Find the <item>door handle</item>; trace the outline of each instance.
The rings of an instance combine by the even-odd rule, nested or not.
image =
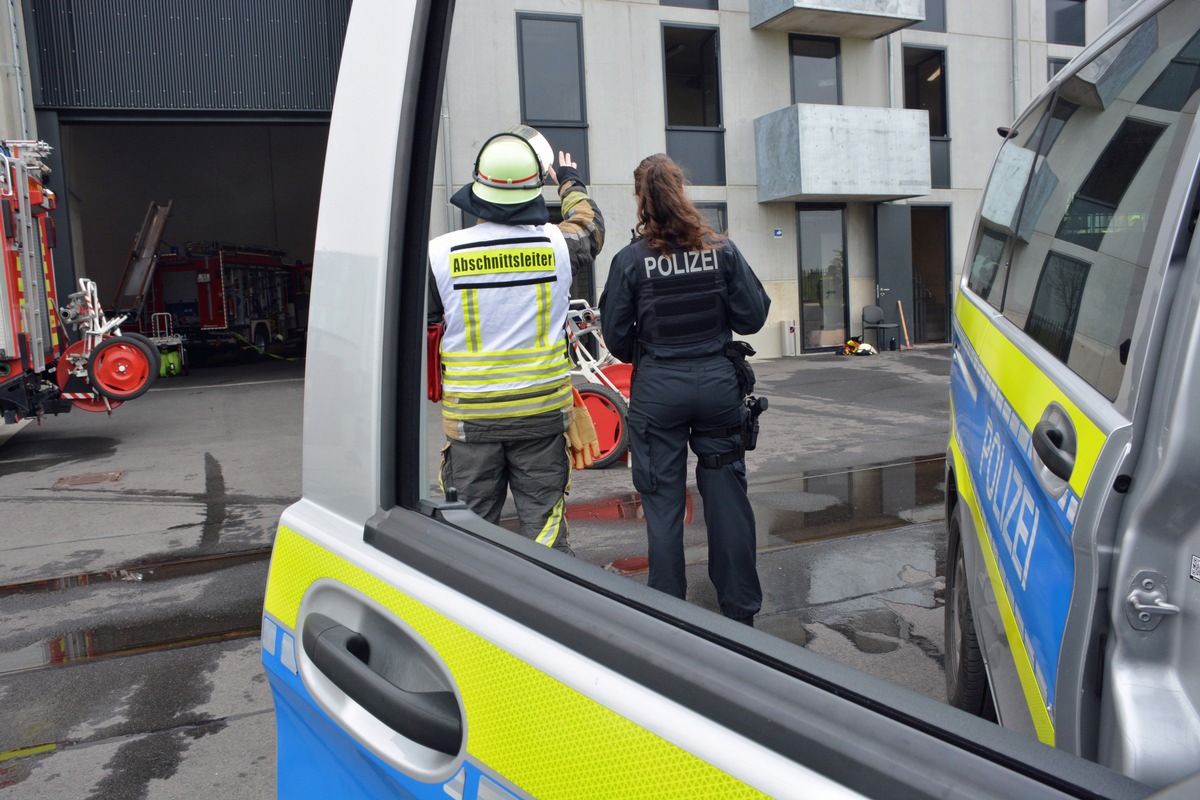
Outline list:
[[[1069,481],[1074,468],[1075,456],[1074,436],[1056,425],[1053,420],[1044,419],[1035,426],[1033,433],[1033,442],[1034,450],[1050,472],[1064,481]]]
[[[310,613],[305,617],[302,637],[304,650],[315,667],[343,692],[382,722],[403,736],[433,750],[450,755],[457,754],[461,747],[463,730],[462,718],[454,693],[449,691],[414,692],[403,689],[382,676],[369,665],[370,643],[365,636],[340,624],[321,613]]]

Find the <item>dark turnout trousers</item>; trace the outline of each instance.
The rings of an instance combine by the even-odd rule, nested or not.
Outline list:
[[[727,357],[717,356],[693,359],[642,359],[633,382],[629,418],[634,486],[640,493],[648,531],[649,586],[681,598],[687,597],[683,541],[688,444],[700,460],[695,477],[703,503],[709,550],[709,575],[716,589],[723,615],[748,622],[761,608],[762,593],[756,569],[755,524],[748,496],[740,427],[745,410],[734,369]]]
[[[520,534],[555,549],[571,552],[565,509],[565,491],[569,487],[571,467],[567,441],[562,432],[540,438],[493,442],[465,442],[450,439],[443,450],[440,474],[443,490],[452,486],[471,510],[488,521],[498,524],[507,494],[511,490],[520,522]]]

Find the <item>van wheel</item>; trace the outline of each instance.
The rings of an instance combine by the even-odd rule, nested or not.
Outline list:
[[[956,513],[952,511],[949,521],[944,626],[945,670],[947,700],[950,705],[978,716],[994,718],[984,661],[977,639],[969,596],[960,526]]]

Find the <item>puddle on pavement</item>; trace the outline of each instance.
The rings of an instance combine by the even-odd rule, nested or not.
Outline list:
[[[778,551],[794,545],[883,531],[943,517],[944,456],[932,455],[832,472],[825,471],[752,482],[750,493],[758,525],[760,552]],[[170,618],[126,628],[114,626],[75,631],[0,655],[0,674],[121,655],[144,653],[258,635],[262,610],[257,606],[208,618]],[[74,575],[0,585],[0,596],[50,592],[102,583],[160,581],[203,574],[225,568],[270,559],[270,547],[240,552],[138,565]],[[568,504],[567,517],[575,522],[644,526],[639,494],[629,491],[606,499]],[[644,552],[610,562],[607,568],[628,575],[646,572]],[[702,504],[694,489],[688,488],[685,525],[702,521]],[[864,649],[883,646],[863,641]],[[691,563],[704,552],[692,551]]]
[[[12,595],[51,592],[91,585],[115,582],[152,582],[203,574],[243,564],[264,561],[270,558],[271,548],[267,547],[209,556],[150,563],[52,578],[0,584],[0,598]]]
[[[5,442],[3,457],[0,461],[0,477],[30,472],[37,472],[71,463],[88,463],[116,455],[117,439],[95,436],[72,436],[56,434],[43,436],[28,435]],[[21,431],[26,434],[30,431]]]
[[[944,456],[938,454],[858,467],[835,472],[823,471],[750,482],[750,497],[755,513],[759,551],[886,530],[944,518]],[[575,522],[645,525],[639,493],[630,492],[599,500],[567,504],[567,518]],[[608,568],[623,574],[643,573],[648,567],[644,553],[610,561]],[[703,520],[702,500],[690,485],[686,495],[685,526]]]
[[[261,623],[261,606],[256,603],[246,607],[210,610],[200,613],[189,607],[180,607],[168,616],[148,621],[141,620],[126,626],[117,624],[73,631],[7,652],[0,652],[0,675],[109,657],[141,654],[258,635]],[[50,592],[108,582],[153,582],[205,574],[246,564],[260,563],[269,560],[270,548],[166,562],[0,586],[0,596]]]
[[[843,537],[943,519],[944,515],[944,455],[931,455],[840,471],[816,473],[752,484],[750,494],[759,530],[760,548]]]
[[[94,660],[106,657],[135,655],[249,637],[260,633],[261,609],[255,608],[243,614],[204,619],[205,625],[173,619],[157,621],[151,625],[139,625],[136,629],[102,628],[69,632],[65,635],[41,641],[13,651],[0,653],[0,676],[29,670]],[[189,633],[184,638],[178,635],[183,629]],[[210,625],[213,630],[196,630]]]

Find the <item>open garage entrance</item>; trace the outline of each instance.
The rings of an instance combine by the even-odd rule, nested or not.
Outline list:
[[[188,243],[224,243],[283,252],[286,260],[311,262],[328,125],[212,124],[142,124],[64,124],[62,128],[62,156],[67,176],[74,262],[77,275],[98,282],[103,300],[113,299],[149,202],[172,203],[171,213],[162,235],[161,252],[185,253]]]
[[[311,265],[328,124],[350,0],[231,0],[219,8],[198,6],[188,0],[110,0],[99,6],[79,0],[29,0],[24,9],[37,137],[52,145],[50,187],[57,195],[57,207],[51,214],[56,229],[55,278],[68,293],[82,277],[96,282],[101,302],[121,313],[137,309],[140,329],[146,333],[152,312],[173,311],[206,337],[222,334],[226,341],[281,340],[299,327],[297,290],[307,299],[306,273],[295,265]],[[139,290],[131,295],[121,281],[132,262]],[[155,212],[154,236],[138,237]],[[150,276],[171,272],[168,283]]]

